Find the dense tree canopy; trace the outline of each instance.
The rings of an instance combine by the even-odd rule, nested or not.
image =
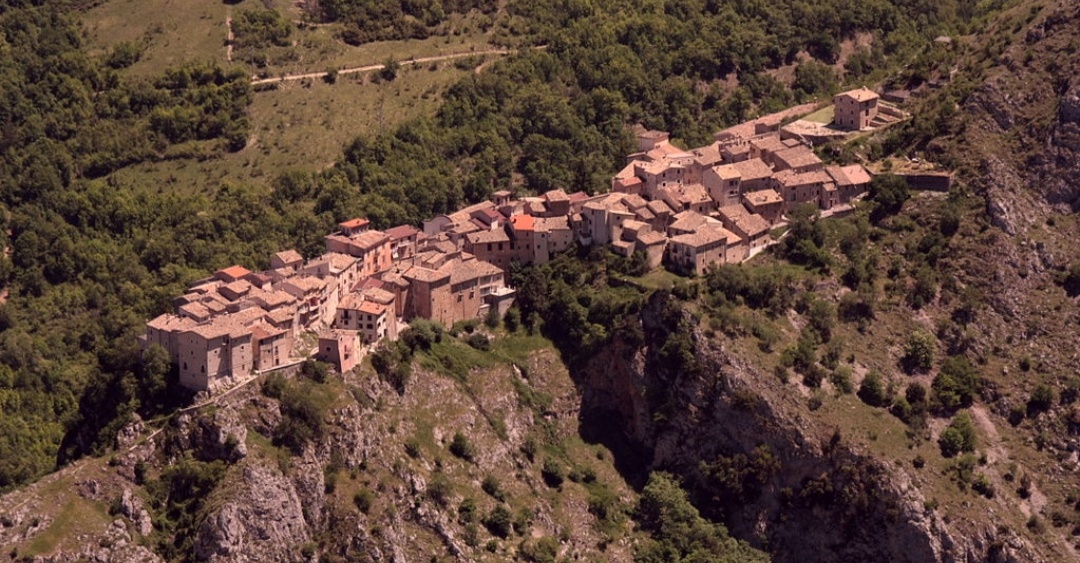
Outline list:
[[[194,62],[140,79],[120,71],[140,57],[139,43],[119,44],[99,59],[86,54],[73,10],[62,0],[47,3],[10,3],[0,10],[0,72],[0,240],[10,252],[0,254],[0,285],[9,293],[0,308],[0,489],[32,478],[72,456],[107,447],[132,412],[148,414],[166,406],[168,376],[157,357],[141,355],[137,340],[146,319],[167,310],[172,297],[190,282],[231,263],[262,266],[270,252],[291,246],[311,255],[337,220],[364,214],[378,227],[415,222],[483,198],[498,188],[602,190],[633,147],[625,126],[634,123],[667,130],[688,144],[705,143],[715,129],[794,101],[793,93],[764,71],[792,61],[803,50],[826,63],[836,58],[837,41],[860,31],[874,35],[873,45],[857,64],[861,74],[920,50],[934,34],[951,31],[989,4],[965,0],[851,0],[805,1],[668,0],[656,2],[553,0],[512,0],[506,7],[525,43],[548,45],[545,50],[525,50],[453,85],[435,116],[415,119],[383,134],[361,137],[346,146],[338,165],[325,172],[281,171],[270,196],[261,188],[226,182],[207,193],[193,193],[173,184],[135,185],[113,173],[130,165],[175,158],[206,158],[245,147],[248,135],[249,69]],[[534,297],[522,321],[538,316],[556,321],[584,351],[607,338],[608,327],[634,332],[617,321],[640,304],[637,296],[595,293],[584,282],[587,271],[556,263],[547,279],[525,279]],[[471,0],[401,2],[322,1],[320,19],[346,22],[349,41],[424,36],[456,12],[493,12],[497,3]],[[290,24],[274,14],[249,8],[236,13],[237,46],[254,49],[288,41]],[[822,67],[806,64],[799,87],[804,96],[833,87]],[[735,73],[737,87],[718,80]],[[937,385],[934,393],[945,398],[948,386]]]

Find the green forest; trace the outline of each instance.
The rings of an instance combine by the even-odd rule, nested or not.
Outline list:
[[[170,387],[167,361],[141,354],[137,339],[146,319],[168,310],[171,298],[191,282],[233,262],[263,268],[271,252],[293,246],[312,256],[336,221],[362,214],[379,227],[410,223],[487,197],[495,189],[601,191],[631,148],[628,124],[664,129],[689,144],[705,142],[715,129],[866,76],[876,76],[925,55],[935,34],[961,31],[996,5],[970,0],[695,1],[511,1],[508,10],[528,24],[521,32],[523,44],[548,46],[543,50],[526,50],[452,86],[435,118],[416,118],[385,134],[361,136],[343,148],[337,165],[326,171],[281,171],[267,187],[224,183],[208,194],[180,193],[152,183],[133,185],[117,180],[112,172],[138,163],[176,159],[204,159],[245,147],[249,132],[245,109],[256,94],[248,83],[251,68],[195,61],[148,78],[129,78],[122,71],[138,57],[130,44],[92,58],[83,44],[77,3],[57,2],[7,2],[0,10],[0,178],[4,248],[0,261],[0,284],[8,290],[0,312],[0,490],[27,482],[78,456],[106,451],[133,411],[151,417],[183,399]],[[482,2],[342,2],[324,2],[320,20],[352,21],[358,42],[422,34],[456,11],[492,8]],[[794,60],[800,49],[811,53],[828,73],[827,80],[807,80],[804,88],[787,89],[764,71]],[[859,32],[873,33],[874,43],[841,78],[825,65],[837,58],[838,40]],[[724,88],[718,78],[736,74],[739,86]]]

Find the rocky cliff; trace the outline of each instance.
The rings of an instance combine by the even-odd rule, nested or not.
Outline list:
[[[777,561],[1039,561],[1043,557],[1023,540],[985,520],[963,527],[948,524],[949,515],[928,508],[927,499],[904,468],[875,456],[844,438],[844,431],[810,412],[797,389],[726,350],[722,342],[705,336],[694,321],[668,293],[656,293],[641,315],[646,345],[627,346],[617,341],[579,372],[585,416],[617,418],[608,440],[628,439],[627,454],[651,461],[651,467],[674,470],[696,486],[703,503],[724,508],[718,513],[735,533],[768,550]],[[694,366],[673,366],[660,352],[675,337],[673,322],[695,327],[685,335],[693,340]],[[739,485],[710,483],[709,466],[720,460]],[[767,451],[768,463],[759,462]]]

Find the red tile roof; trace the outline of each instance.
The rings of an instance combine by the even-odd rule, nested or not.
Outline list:
[[[369,220],[362,218],[355,218],[339,223],[339,227],[343,229],[354,229],[366,226],[370,223]]]
[[[384,313],[386,309],[383,305],[376,303],[372,301],[364,301],[360,306],[358,310],[363,313],[375,315],[380,315]]]
[[[530,215],[526,215],[516,215],[511,218],[512,225],[515,231],[530,231],[534,230],[534,218]]]
[[[251,271],[239,265],[235,265],[222,269],[215,273],[215,277],[220,275],[230,279],[227,281],[234,281],[242,278],[250,274]]]
[[[385,230],[385,234],[395,241],[410,237],[420,233],[419,229],[411,225],[401,225]]]

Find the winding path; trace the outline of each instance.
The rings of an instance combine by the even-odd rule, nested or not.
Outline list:
[[[515,51],[508,49],[490,49],[481,51],[474,51],[435,56],[417,58],[398,62],[399,66],[404,66],[457,59],[476,56],[495,55],[505,56]],[[256,85],[308,79],[319,79],[328,76],[329,72],[318,72],[298,74],[252,80],[251,84]],[[338,75],[342,75],[382,70],[386,64],[375,64],[364,66],[341,69],[337,71]]]

